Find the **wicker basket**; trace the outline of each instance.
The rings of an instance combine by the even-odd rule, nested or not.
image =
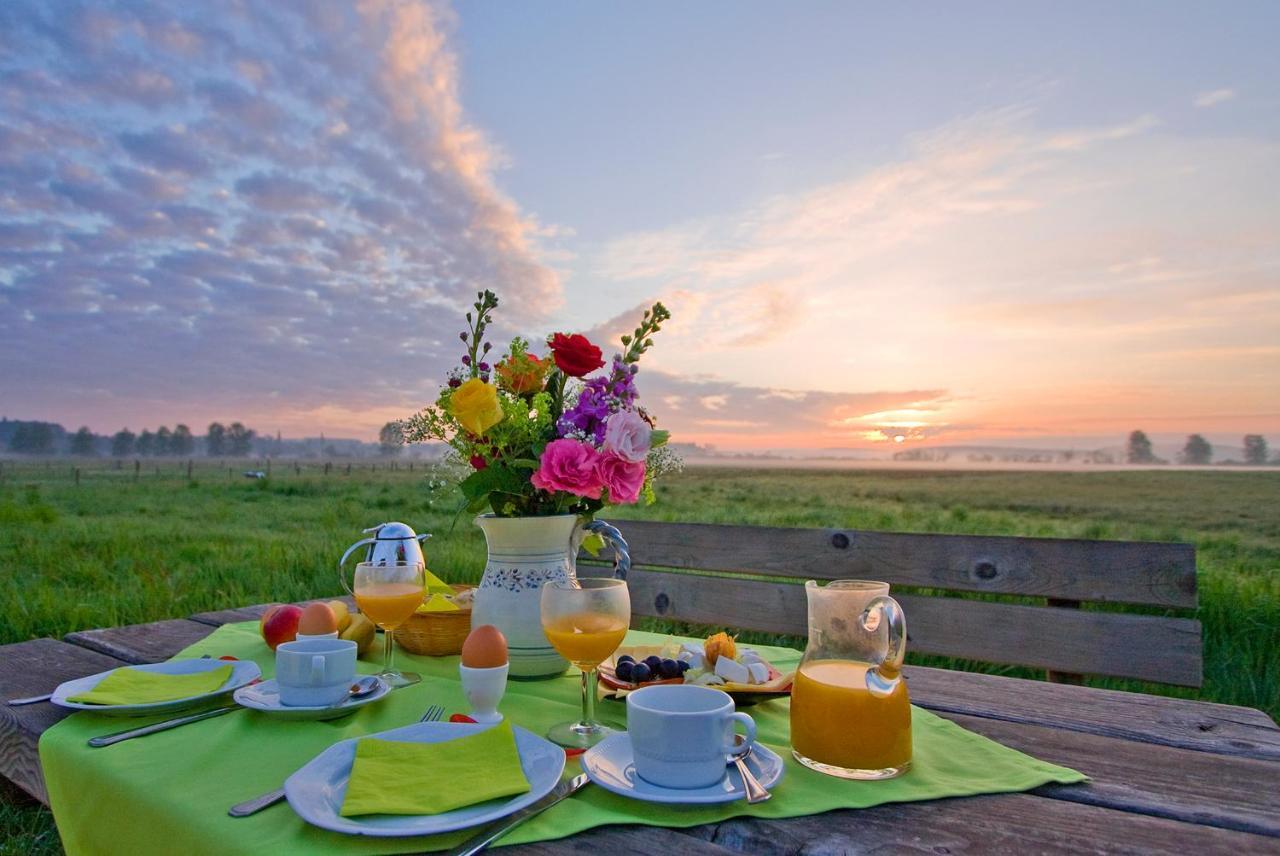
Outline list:
[[[471,606],[466,606],[457,611],[425,613],[415,613],[409,620],[394,631],[395,641],[408,652],[421,655],[440,656],[459,654],[471,628]],[[452,585],[456,593],[476,588],[470,585]]]

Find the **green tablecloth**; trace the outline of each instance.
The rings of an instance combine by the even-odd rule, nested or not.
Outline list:
[[[243,820],[227,816],[229,806],[278,787],[286,777],[335,741],[415,723],[429,704],[440,703],[451,713],[468,709],[457,679],[457,658],[412,657],[397,651],[397,664],[423,673],[425,680],[341,720],[326,722],[281,722],[254,711],[242,711],[101,749],[88,748],[87,738],[152,721],[78,712],[44,733],[38,746],[52,808],[68,854],[282,854],[322,852],[398,853],[450,847],[466,838],[466,832],[428,838],[372,839],[345,836],[308,826],[283,803]],[[1007,748],[920,709],[913,710],[914,762],[908,775],[885,782],[852,782],[833,779],[804,768],[790,758],[788,700],[781,699],[750,707],[762,741],[787,760],[787,770],[771,801],[754,806],[739,802],[709,807],[667,807],[629,800],[592,786],[521,826],[502,841],[506,845],[559,838],[605,824],[640,824],[686,827],[743,815],[779,818],[886,803],[1027,790],[1049,782],[1079,783],[1085,776]],[[571,719],[578,710],[579,676],[574,673],[537,683],[510,681],[500,709],[511,722],[539,733],[555,723]],[[223,626],[178,657],[229,654],[259,662],[267,678],[273,674],[273,656],[260,639],[256,622]],[[754,645],[768,659],[785,670],[799,662],[799,651]],[[609,700],[598,707],[602,716],[625,720],[624,705]],[[665,637],[632,631],[627,644],[654,644]],[[376,672],[375,663],[361,661],[361,672]],[[571,759],[566,774],[579,772]]]

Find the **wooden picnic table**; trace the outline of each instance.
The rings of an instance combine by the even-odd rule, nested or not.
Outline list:
[[[943,854],[959,852],[1111,852],[1280,853],[1280,730],[1264,712],[1249,708],[922,667],[906,668],[912,701],[973,731],[1047,761],[1075,768],[1092,777],[1086,785],[1048,785],[1027,793],[959,798],[834,812],[784,820],[741,818],[684,830],[626,826],[599,828],[566,839],[502,850],[513,853],[571,853],[826,854],[906,849]],[[47,693],[62,681],[122,665],[164,661],[225,623],[257,618],[264,606],[198,614],[185,619],[72,633],[63,640],[37,639],[0,648],[0,700]],[[37,752],[38,736],[69,712],[45,703],[13,708],[0,703],[0,776],[47,803]]]

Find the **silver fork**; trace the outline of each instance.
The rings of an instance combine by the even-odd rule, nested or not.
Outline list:
[[[285,791],[282,787],[233,806],[228,810],[228,814],[233,817],[247,817],[283,800],[285,796]],[[444,714],[444,709],[442,705],[433,704],[427,708],[419,722],[429,722],[441,720]]]

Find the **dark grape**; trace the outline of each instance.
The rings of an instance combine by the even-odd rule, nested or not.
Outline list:
[[[671,659],[662,660],[658,671],[662,678],[669,679],[679,677],[682,673],[680,668],[676,661]]]
[[[682,660],[677,662],[681,675],[682,674],[687,671],[691,668],[691,664],[687,661]]]
[[[634,661],[626,660],[618,663],[615,667],[615,673],[620,680],[627,681],[631,681],[633,675]]]
[[[634,659],[631,655],[625,654],[617,658],[617,664],[619,665],[625,662],[629,662],[634,663]]]
[[[658,671],[662,661],[657,655],[651,655],[646,657],[643,662],[648,666],[651,671],[656,673]]]
[[[631,680],[636,683],[642,683],[651,679],[652,671],[648,665],[644,662],[640,662],[635,664],[631,672]]]

